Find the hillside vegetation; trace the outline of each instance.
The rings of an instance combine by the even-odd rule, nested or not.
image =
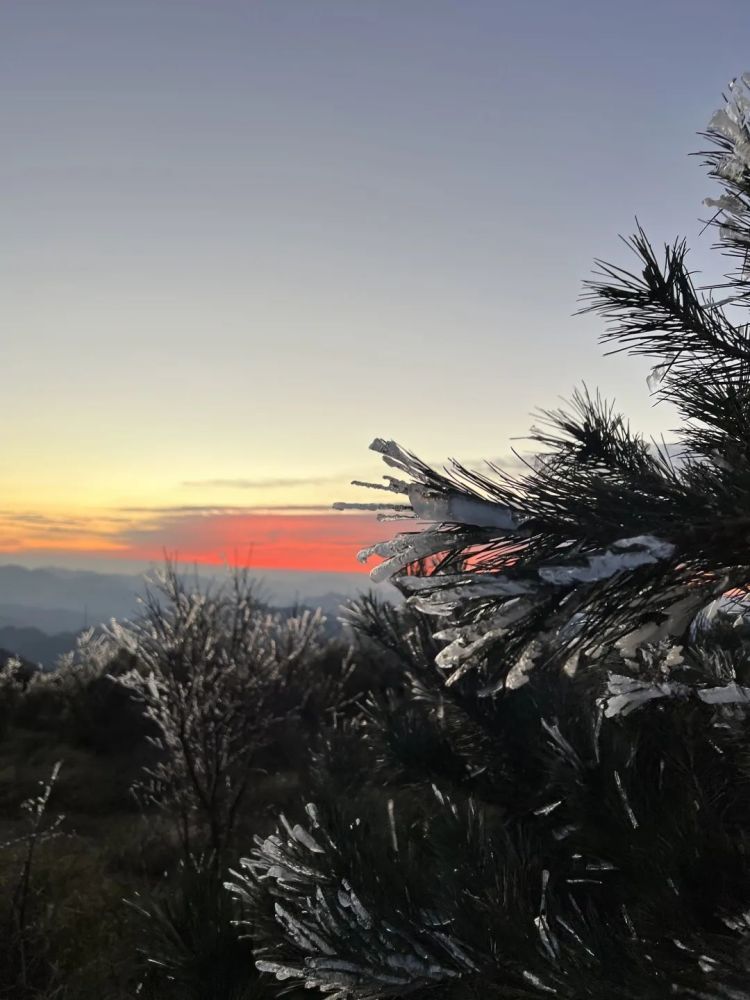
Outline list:
[[[387,690],[396,676],[387,659],[349,631],[332,630],[320,612],[275,612],[264,606],[249,578],[238,573],[222,589],[192,590],[170,569],[147,595],[139,618],[106,636],[84,633],[75,652],[61,659],[55,672],[41,672],[29,664],[8,658],[0,674],[0,875],[5,924],[11,928],[0,956],[0,996],[61,998],[200,997],[256,996],[259,985],[249,945],[232,924],[237,910],[221,884],[255,835],[271,832],[278,809],[293,800],[301,783],[315,780],[316,754],[335,733],[360,719],[369,690]]]

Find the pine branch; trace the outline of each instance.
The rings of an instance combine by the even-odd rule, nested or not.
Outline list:
[[[642,265],[639,275],[598,260],[598,279],[584,281],[585,291],[582,298],[589,303],[579,312],[584,313],[595,312],[610,321],[610,326],[602,336],[602,342],[615,342],[620,345],[612,353],[622,351],[659,359],[662,365],[661,379],[681,377],[685,370],[692,374],[715,365],[750,361],[750,345],[745,327],[736,327],[728,320],[720,306],[704,295],[699,294],[685,265],[687,247],[684,239],[665,246],[664,263],[660,263],[640,224],[635,235],[624,241],[638,256]]]
[[[704,157],[703,164],[709,168],[709,175],[718,181],[724,192],[718,199],[710,198],[705,199],[706,206],[715,210],[708,224],[718,231],[718,239],[714,246],[728,256],[738,260],[739,264],[725,283],[715,288],[730,291],[726,301],[740,303],[746,299],[750,288],[750,274],[748,270],[748,254],[750,250],[750,126],[748,118],[750,111],[750,75],[746,73],[732,81],[723,107],[714,114],[706,131],[701,133],[713,147],[698,154]]]
[[[484,693],[495,693],[535,650],[539,635],[557,635],[570,654],[601,648],[632,633],[642,641],[665,634],[681,635],[700,606],[727,587],[746,585],[750,556],[737,549],[737,534],[750,528],[747,516],[730,517],[721,494],[700,481],[695,464],[687,464],[685,476],[663,454],[651,452],[601,400],[583,393],[574,398],[574,410],[548,414],[553,429],[536,434],[545,445],[554,447],[527,476],[492,483],[476,478],[468,488],[461,483],[466,471],[459,468],[454,478],[435,474],[427,490],[422,467],[416,469],[417,483],[401,482],[397,490],[408,498],[415,518],[429,525],[421,532],[405,533],[361,553],[361,559],[376,553],[385,559],[372,576],[393,579],[416,608],[433,615],[454,617],[450,628],[435,632],[444,645],[436,661],[449,672],[448,683],[455,683],[469,670],[494,665]],[[426,548],[443,555],[428,577],[404,575],[424,554]],[[410,472],[409,456],[392,443],[375,442],[376,450],[404,456],[402,471]],[[470,572],[454,573],[453,563],[470,567]]]

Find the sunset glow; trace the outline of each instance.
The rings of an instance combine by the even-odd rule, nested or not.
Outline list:
[[[742,31],[706,38],[704,10],[682,3],[678,48],[669,14],[648,6],[649,31],[615,5],[553,4],[482,3],[467,18],[463,4],[416,0],[408,4],[171,2],[98,3],[87,0],[19,2],[0,4],[2,135],[9,137],[0,167],[5,202],[2,298],[4,439],[0,469],[0,557],[154,559],[167,550],[210,564],[249,550],[258,566],[363,571],[355,552],[396,530],[369,517],[333,515],[333,501],[366,499],[349,481],[380,476],[383,470],[366,448],[375,436],[392,437],[429,462],[496,460],[526,434],[535,408],[570,393],[578,381],[601,386],[647,435],[669,435],[674,415],[644,395],[645,359],[602,358],[594,348],[602,324],[573,313],[594,256],[614,254],[638,204],[655,239],[671,238],[707,194],[703,172],[689,159],[696,123],[707,121],[730,67],[744,64]],[[705,281],[709,240],[697,219],[686,235]],[[635,78],[630,51],[645,53]],[[590,46],[591,30],[608,42]]]
[[[356,560],[357,551],[373,543],[392,536],[398,528],[392,523],[381,523],[369,514],[341,514],[324,511],[307,512],[239,511],[224,512],[157,510],[133,513],[128,520],[122,515],[85,518],[59,516],[68,530],[61,533],[56,518],[28,518],[24,521],[5,512],[0,518],[0,555],[10,558],[21,553],[46,553],[81,558],[102,556],[129,561],[158,562],[168,555],[181,561],[206,565],[240,564],[259,569],[305,570],[339,572],[366,572],[368,568]]]
[[[359,550],[395,533],[394,525],[378,523],[374,517],[367,515],[240,513],[233,514],[169,516],[143,529],[132,530],[125,554],[130,559],[157,560],[168,550],[176,554],[181,560],[203,564],[246,563],[254,568],[351,572],[368,570],[355,558]]]

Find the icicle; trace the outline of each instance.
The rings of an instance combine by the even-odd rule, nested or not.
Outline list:
[[[481,652],[487,647],[507,634],[507,628],[501,627],[486,630],[480,637],[468,642],[463,632],[447,646],[436,655],[435,664],[442,669],[453,669],[453,673],[445,680],[448,686],[456,683],[469,667],[472,657]],[[436,633],[434,637],[439,638],[455,633],[455,629]]]
[[[497,595],[517,595],[531,590],[529,584],[516,580],[512,580],[503,574],[487,573],[442,573],[431,576],[408,576],[399,580],[399,587],[413,597],[421,591],[443,591],[458,595],[467,594],[471,597],[489,597]]]
[[[375,511],[392,510],[398,512],[408,512],[412,509],[407,505],[403,505],[373,502],[367,503],[343,502],[336,502],[331,506],[335,510],[343,511],[347,510],[368,511]]]
[[[700,955],[698,961],[701,971],[707,974],[715,971],[718,965],[718,961],[707,955]]]
[[[580,650],[574,652],[571,656],[566,659],[563,665],[562,670],[565,675],[569,677],[575,676],[578,668],[580,656]]]
[[[313,853],[323,854],[325,851],[305,829],[297,823],[292,830],[292,836],[300,843]]]
[[[724,194],[717,198],[708,197],[703,200],[703,204],[709,207],[734,214],[738,214],[746,211],[744,203],[736,195]]]
[[[334,950],[322,939],[318,933],[301,922],[277,901],[274,908],[276,919],[293,941],[304,951],[319,951],[331,955],[335,954]]]
[[[307,959],[306,963],[308,967],[316,971],[352,973],[360,978],[364,971],[363,967],[352,962],[336,958],[318,958],[317,957]]]
[[[717,132],[734,143],[742,141],[743,135],[742,130],[729,114],[725,107],[716,111],[709,121],[708,126],[709,130]]]
[[[522,970],[522,976],[528,981],[538,988],[545,992],[556,993],[557,990],[548,986],[535,974],[528,970]]]
[[[307,803],[305,807],[305,811],[315,827],[320,827],[320,821],[318,811],[316,805],[313,803]]]
[[[372,917],[363,905],[347,880],[345,878],[342,882],[343,891],[339,890],[339,900],[342,906],[351,908],[359,923],[364,927],[368,929],[372,927],[374,922]]]
[[[389,541],[378,543],[359,552],[356,558],[364,564],[373,554],[379,556],[386,560],[371,571],[370,576],[376,582],[388,579],[411,564],[422,558],[448,550],[456,543],[456,536],[444,531],[425,531],[398,535]]]
[[[390,828],[391,842],[394,853],[399,853],[399,848],[395,817],[395,806],[394,801],[392,798],[388,800],[387,807],[389,827]]]
[[[404,495],[408,493],[409,483],[387,475],[382,478],[387,482],[383,483],[374,483],[356,480],[351,481],[351,485],[361,487],[396,493]]]
[[[716,173],[725,180],[735,184],[742,182],[745,172],[745,164],[735,156],[727,156],[717,166]]]
[[[424,613],[442,616],[452,614],[469,601],[498,597],[517,596],[529,593],[531,589],[528,584],[502,576],[488,575],[484,580],[481,574],[476,574],[471,581],[453,586],[443,584],[441,575],[423,578],[412,577],[405,580],[421,580],[415,588],[412,584],[411,589],[417,591],[407,598],[408,603]],[[405,589],[410,589],[410,585],[406,584]],[[420,591],[428,591],[424,596]]]
[[[588,556],[584,566],[565,565],[542,567],[538,570],[539,577],[546,582],[558,586],[581,582],[593,582],[609,578],[619,572],[654,563],[671,557],[675,550],[674,545],[651,536],[639,536],[631,538],[621,539],[613,543],[612,549],[629,551],[606,551],[602,554]]]
[[[516,690],[528,683],[529,676],[543,650],[543,642],[538,639],[533,639],[526,645],[521,654],[504,677],[502,676],[492,683],[481,688],[477,693],[478,697],[486,697],[494,695],[501,689]]]
[[[409,488],[408,495],[416,516],[420,520],[438,523],[455,523],[483,528],[492,528],[500,531],[514,533],[518,527],[515,514],[505,505],[463,494],[457,491],[445,493],[438,493],[418,483]]]
[[[436,664],[442,668],[450,668],[460,664],[495,640],[505,635],[509,626],[524,617],[530,609],[531,604],[519,598],[513,598],[505,603],[495,615],[462,628],[441,630],[435,633],[435,638],[450,641],[449,645],[439,652],[436,658]]]
[[[283,981],[292,978],[302,978],[302,974],[300,969],[275,962],[262,960],[255,961],[255,966],[258,971],[273,974],[278,980]]]
[[[664,620],[659,623],[655,621],[648,622],[638,629],[625,635],[618,640],[615,645],[624,658],[632,659],[637,649],[647,642],[651,643],[676,635],[682,635],[694,617],[705,598],[701,595],[689,595],[670,606],[666,611]]]
[[[623,903],[621,907],[621,912],[623,916],[623,919],[633,939],[636,940],[637,938],[635,927],[625,904]]]
[[[369,445],[370,450],[382,455],[384,462],[388,465],[408,474],[421,481],[424,477],[424,472],[418,461],[398,445],[395,441],[377,438]]]
[[[546,916],[540,915],[534,919],[534,923],[537,929],[541,942],[550,958],[555,961],[558,956],[558,949],[557,940],[550,930]]]
[[[750,703],[750,687],[737,686],[736,681],[726,685],[709,688],[705,688],[698,691],[698,696],[705,704],[731,704],[735,703],[746,704]]]
[[[618,770],[614,770],[613,772],[616,785],[626,812],[634,830],[638,828],[639,824],[630,804]]]
[[[539,808],[534,811],[534,815],[545,816],[547,815],[557,808],[558,806],[562,804],[562,800],[557,800],[549,804]]]
[[[686,685],[674,682],[666,682],[659,684],[648,683],[622,674],[610,673],[608,680],[608,688],[609,696],[604,699],[605,707],[605,715],[608,719],[618,715],[625,716],[646,702],[662,698],[675,697],[688,697],[691,689]]]

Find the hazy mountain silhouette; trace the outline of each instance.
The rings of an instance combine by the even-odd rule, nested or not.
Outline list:
[[[145,590],[144,574],[120,574],[52,567],[34,568],[6,564],[0,566],[0,644],[5,629],[34,630],[56,637],[58,633],[79,633],[83,628],[106,622],[112,618],[128,618],[138,611],[137,599]],[[286,607],[301,605],[320,607],[329,615],[335,615],[344,601],[372,587],[366,574],[260,570],[251,574],[259,581],[262,596],[275,606]],[[222,578],[222,573],[201,569],[197,576],[203,584]],[[398,599],[398,592],[390,585],[380,585],[377,592],[392,599]],[[37,640],[30,635],[21,641],[31,649]],[[184,573],[189,577],[196,574],[187,566]]]
[[[73,632],[61,632],[54,634],[48,634],[37,628],[6,626],[0,628],[0,652],[8,651],[14,655],[35,664],[40,664],[45,667],[52,667],[61,655],[73,649],[78,635]]]

